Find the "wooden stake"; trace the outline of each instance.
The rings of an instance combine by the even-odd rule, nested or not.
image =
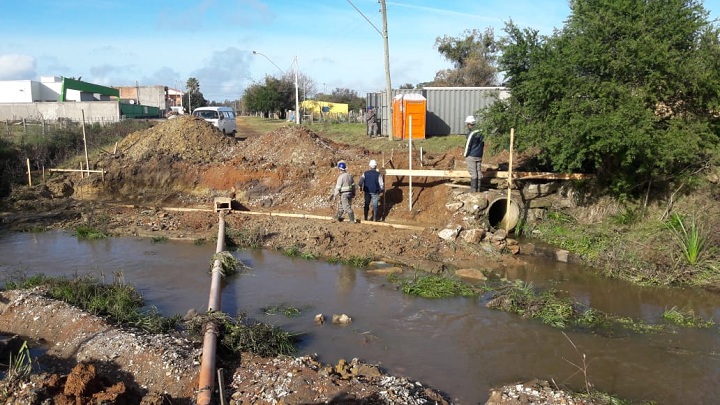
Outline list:
[[[408,147],[408,151],[409,155],[408,159],[409,163],[409,169],[412,173],[412,116],[408,116],[409,125],[409,129],[410,133]],[[409,211],[412,211],[412,201],[413,197],[412,190],[412,175],[409,175]]]
[[[511,128],[510,137],[509,159],[508,174],[507,202],[505,217],[505,226],[506,234],[509,233],[509,221],[508,217],[510,212],[511,202],[512,175],[513,152],[514,136],[514,128]]]
[[[32,184],[31,171],[29,158],[26,159],[27,166],[28,182],[29,186],[33,187],[32,186]]]
[[[84,147],[86,165],[86,169],[90,170],[89,169],[89,163],[87,146],[86,137],[85,124],[84,109],[81,109],[82,117],[82,128]],[[89,173],[87,173],[88,178],[89,177]]]

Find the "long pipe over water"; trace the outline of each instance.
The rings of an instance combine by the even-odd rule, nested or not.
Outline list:
[[[197,399],[197,405],[207,405],[211,404],[212,394],[214,390],[215,382],[216,352],[218,329],[215,321],[208,321],[205,325],[205,330]],[[210,293],[208,307],[208,312],[216,311],[220,311],[220,291],[222,272],[221,262],[219,258],[216,258],[213,263]],[[225,224],[225,211],[219,212],[219,223],[216,249],[216,253],[224,252]]]

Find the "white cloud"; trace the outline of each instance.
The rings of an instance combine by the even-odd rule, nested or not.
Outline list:
[[[34,58],[28,55],[14,54],[7,54],[5,55],[0,55],[0,80],[32,80],[36,78],[36,62]]]

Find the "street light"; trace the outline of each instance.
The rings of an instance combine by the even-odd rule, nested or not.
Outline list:
[[[296,55],[293,63],[295,67],[294,70],[295,102],[295,123],[299,125],[300,124],[299,98],[298,73],[298,59]],[[284,74],[287,74],[281,68],[266,55],[262,53],[257,51],[253,51],[253,55],[260,55],[264,57],[279,70]]]

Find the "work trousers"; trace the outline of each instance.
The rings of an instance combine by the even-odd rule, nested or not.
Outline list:
[[[364,219],[368,220],[369,208],[372,203],[372,220],[375,221],[377,220],[379,215],[378,211],[379,199],[379,193],[372,193],[364,192]]]
[[[479,186],[480,180],[482,176],[481,169],[482,171],[481,165],[482,157],[475,157],[469,156],[465,158],[467,165],[467,169],[470,175],[471,179],[477,180],[478,188]]]
[[[340,193],[337,210],[337,220],[342,219],[343,214],[347,214],[350,220],[354,220],[354,214],[352,208],[352,192],[343,192]]]

